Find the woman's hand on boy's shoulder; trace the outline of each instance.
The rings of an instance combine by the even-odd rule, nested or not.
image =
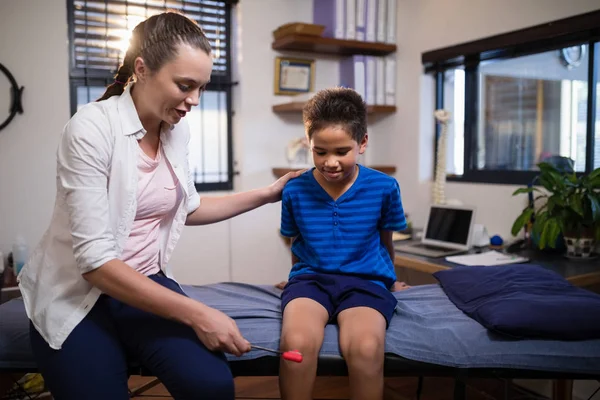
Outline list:
[[[283,189],[288,182],[289,181],[299,176],[304,173],[308,169],[302,169],[304,170],[292,171],[287,173],[277,180],[268,186],[268,202],[276,202],[281,200],[281,196]]]

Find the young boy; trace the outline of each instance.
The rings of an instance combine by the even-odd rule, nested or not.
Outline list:
[[[303,112],[304,125],[313,156],[315,167],[286,184],[282,196],[281,234],[293,238],[292,251],[292,270],[282,295],[283,322],[281,340],[281,350],[298,349],[304,356],[303,362],[298,364],[282,361],[280,369],[280,387],[283,400],[311,399],[316,372],[318,354],[323,341],[325,324],[338,320],[340,350],[347,363],[353,399],[383,399],[383,369],[385,334],[397,302],[390,292],[396,279],[393,262],[392,232],[404,229],[406,225],[398,183],[394,178],[357,164],[357,156],[364,153],[367,146],[366,105],[354,90],[342,88],[333,88],[318,92],[306,105]]]

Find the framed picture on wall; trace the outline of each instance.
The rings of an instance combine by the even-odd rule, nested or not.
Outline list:
[[[274,87],[274,94],[279,95],[292,95],[310,92],[313,91],[315,70],[315,60],[311,59],[305,59],[281,57],[276,57],[275,62]]]

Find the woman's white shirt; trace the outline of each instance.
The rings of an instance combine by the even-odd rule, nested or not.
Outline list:
[[[93,307],[102,292],[83,279],[82,274],[93,270],[113,259],[119,259],[132,227],[136,211],[138,141],[146,133],[137,114],[131,95],[129,85],[121,96],[114,96],[104,101],[91,103],[82,107],[65,126],[57,152],[57,188],[55,205],[50,225],[19,275],[19,283],[26,310],[35,327],[52,348],[59,349],[70,333]],[[161,225],[160,242],[160,265],[166,276],[172,277],[168,263],[188,215],[199,207],[200,201],[188,163],[189,128],[184,119],[177,124],[162,130],[160,137],[164,152],[185,192],[181,202]]]

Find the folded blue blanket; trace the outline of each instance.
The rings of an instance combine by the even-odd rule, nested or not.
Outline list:
[[[492,331],[516,338],[530,338],[566,340],[600,339],[600,295],[572,285],[566,279],[554,272],[540,266],[529,264],[515,264],[502,266],[480,266],[458,267],[434,273],[448,297],[460,310]]]

